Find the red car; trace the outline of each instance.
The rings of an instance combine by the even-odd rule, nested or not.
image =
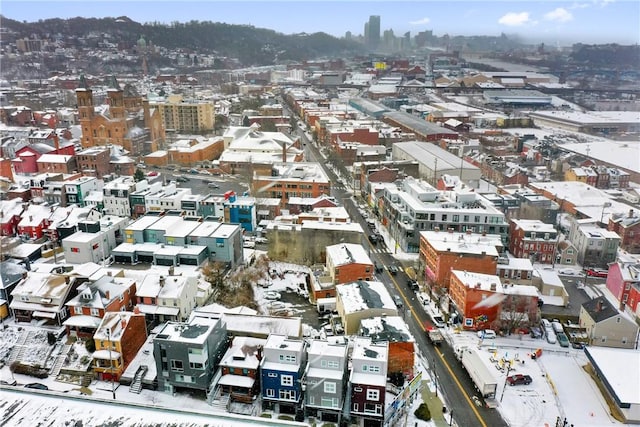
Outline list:
[[[591,268],[589,268],[585,270],[587,275],[589,276],[596,277],[605,278],[609,275],[607,270]]]
[[[523,385],[529,385],[532,381],[532,377],[528,375],[516,374],[515,375],[509,376],[506,379],[510,386],[525,384]]]
[[[158,176],[160,174],[156,171],[152,171],[148,173],[147,176],[150,177]]]

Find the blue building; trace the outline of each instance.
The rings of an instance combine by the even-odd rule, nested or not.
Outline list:
[[[224,219],[225,223],[238,224],[247,232],[252,232],[257,228],[256,213],[256,202],[254,197],[237,197],[235,193],[231,192],[229,194],[225,194],[224,213]]]
[[[296,339],[290,339],[283,335],[270,334],[264,346],[263,358],[260,365],[260,372],[263,401],[263,408],[273,410],[280,413],[296,415],[296,419],[301,421],[304,417],[302,376],[306,365],[306,358],[305,341]]]

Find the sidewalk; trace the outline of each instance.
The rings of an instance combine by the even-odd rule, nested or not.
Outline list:
[[[443,427],[448,426],[448,422],[446,421],[442,410],[444,405],[440,397],[436,395],[432,388],[433,385],[430,379],[422,380],[421,394],[423,402],[428,405],[432,418],[431,423],[437,427]],[[421,421],[418,421],[418,426],[420,426]],[[412,425],[407,427],[413,427]]]

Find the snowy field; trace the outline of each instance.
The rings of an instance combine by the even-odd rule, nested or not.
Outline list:
[[[495,375],[498,381],[498,388],[496,398],[500,404],[497,409],[508,424],[512,427],[545,426],[555,426],[557,417],[566,418],[569,424],[582,427],[602,427],[622,424],[609,415],[609,409],[597,386],[583,368],[588,362],[583,350],[561,347],[557,344],[550,344],[540,339],[533,339],[528,336],[499,337],[495,339],[480,341],[474,332],[456,332],[449,327],[445,335],[454,348],[465,346],[471,348],[478,348],[483,359],[490,366],[495,366]],[[508,360],[513,368],[509,374],[529,374],[533,380],[531,384],[512,386],[506,385],[507,372],[500,360]],[[529,356],[538,349],[542,349],[542,356],[534,360]],[[502,370],[498,369],[499,364],[503,366]],[[492,358],[498,362],[491,362]]]

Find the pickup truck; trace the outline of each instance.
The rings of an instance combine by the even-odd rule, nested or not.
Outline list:
[[[427,336],[432,345],[436,346],[440,346],[443,341],[444,341],[444,337],[439,329],[431,328],[427,330]]]

